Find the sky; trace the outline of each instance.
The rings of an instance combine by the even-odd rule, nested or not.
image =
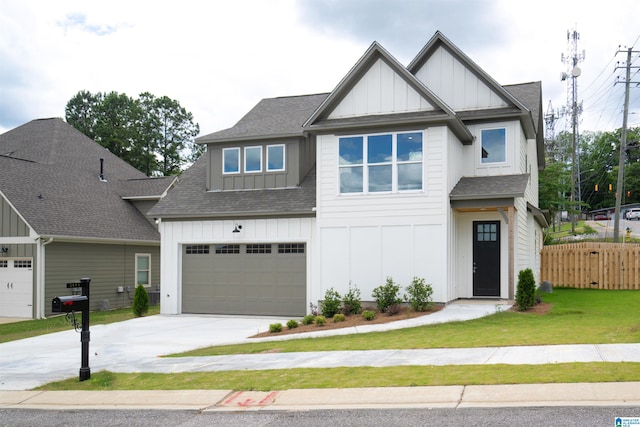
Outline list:
[[[577,98],[582,106],[579,123],[579,131],[613,131],[623,124],[624,84],[615,80],[624,77],[627,48],[640,49],[640,2],[636,0],[541,0],[524,2],[511,0],[180,0],[0,0],[0,134],[37,118],[64,117],[66,104],[78,91],[123,93],[134,98],[145,92],[174,99],[192,113],[203,135],[231,127],[263,98],[321,93],[333,90],[375,40],[406,67],[438,29],[501,85],[542,81],[544,112],[549,113],[549,102],[557,114],[554,132],[570,129],[569,116],[560,114],[568,101],[567,81],[561,81],[561,74],[574,68],[561,59],[570,55],[567,33],[577,32],[580,75],[577,79]],[[640,126],[640,86],[631,85],[628,127]],[[640,84],[640,75],[632,69],[632,81]],[[632,55],[632,65],[640,65],[639,53]]]

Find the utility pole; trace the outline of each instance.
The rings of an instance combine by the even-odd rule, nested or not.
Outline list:
[[[580,37],[579,33],[575,30],[571,31],[567,31],[567,38],[569,47],[567,58],[563,54],[561,59],[567,66],[567,72],[562,74],[562,81],[567,80],[567,107],[567,118],[571,118],[572,140],[571,147],[572,151],[571,158],[571,187],[570,206],[571,232],[575,233],[576,218],[575,217],[576,207],[580,205],[581,198],[580,185],[580,171],[578,149],[578,117],[582,109],[582,105],[577,100],[577,78],[582,73],[577,64],[585,58],[585,54],[583,49],[582,54],[578,54],[578,41]]]
[[[640,68],[640,67],[632,67],[631,62],[631,57],[633,52],[632,48],[628,48],[627,51],[626,69],[625,86],[625,93],[622,132],[619,150],[619,168],[617,177],[615,209],[614,216],[614,243],[618,243],[620,230],[619,223],[620,219],[622,194],[624,190],[624,172],[626,145],[628,111],[629,103],[630,77],[631,68]],[[624,52],[619,50],[618,53]],[[623,68],[618,66],[615,68]]]

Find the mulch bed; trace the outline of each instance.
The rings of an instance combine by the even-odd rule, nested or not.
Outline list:
[[[347,316],[343,322],[334,323],[332,318],[327,319],[327,321],[324,325],[320,326],[314,324],[308,325],[304,325],[300,324],[297,328],[292,329],[288,329],[285,323],[283,326],[283,331],[278,333],[272,333],[268,331],[249,337],[252,338],[257,338],[295,334],[306,332],[310,332],[337,329],[356,326],[366,325],[387,323],[395,321],[409,319],[417,317],[429,315],[443,309],[442,305],[436,305],[428,311],[422,312],[413,311],[409,308],[404,308],[397,314],[391,316],[385,313],[376,312],[376,316],[373,320],[367,321],[360,315],[353,315]]]

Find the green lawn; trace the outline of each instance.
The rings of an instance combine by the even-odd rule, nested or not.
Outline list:
[[[209,348],[188,353],[194,355],[233,354],[238,353],[345,350],[497,346],[582,343],[640,343],[640,291],[614,291],[555,289],[553,294],[544,295],[544,300],[553,306],[547,315],[516,312],[503,312],[477,320],[383,332],[310,339],[304,339]],[[91,380],[80,382],[74,378],[40,387],[41,390],[81,390],[222,389],[245,390],[278,390],[302,388],[336,388],[451,385],[640,381],[640,363],[603,363],[575,363],[540,365],[493,365],[409,366],[378,368],[372,367],[219,372],[201,373],[155,374],[147,373],[123,374],[104,371],[93,373]]]
[[[617,343],[640,343],[640,291],[609,291],[582,289],[556,288],[552,294],[544,294],[543,300],[553,305],[547,315],[537,315],[532,313],[507,311],[470,321],[431,325],[390,331],[327,337],[252,343],[237,345],[211,347],[183,353],[176,356],[202,356],[246,353],[347,350],[442,348],[558,344]]]
[[[17,340],[60,331],[68,330],[72,328],[71,324],[66,320],[65,315],[60,315],[44,319],[19,321],[14,323],[0,324],[0,343]],[[98,311],[90,313],[90,325],[95,325],[112,323],[131,319],[135,317],[132,308],[125,308],[121,309],[108,311]],[[159,314],[159,306],[151,306],[147,315]],[[78,314],[75,316],[79,321],[82,315]]]

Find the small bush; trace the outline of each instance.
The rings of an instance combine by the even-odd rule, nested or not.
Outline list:
[[[293,319],[290,320],[286,323],[288,329],[293,329],[298,327],[299,325],[298,321]]]
[[[342,303],[343,304],[342,311],[345,315],[356,314],[360,314],[362,310],[361,295],[360,290],[356,286],[352,287],[350,282],[348,292],[343,296]]]
[[[389,316],[392,316],[400,313],[402,309],[402,305],[400,304],[393,304],[388,307],[387,308],[386,314]]]
[[[398,305],[402,303],[402,301],[399,295],[400,290],[400,286],[393,282],[392,277],[387,277],[385,286],[384,284],[374,289],[372,295],[376,302],[379,311],[383,313],[387,311],[390,306],[394,305]]]
[[[408,286],[406,288],[408,295],[405,295],[405,300],[409,302],[411,308],[415,311],[424,312],[433,306],[432,298],[433,290],[431,284],[425,284],[425,279],[416,277],[414,277],[412,283]]]
[[[333,315],[333,322],[336,323],[342,322],[345,321],[345,315],[341,313],[340,313]]]
[[[536,291],[535,280],[532,270],[529,268],[520,271],[518,275],[518,282],[516,296],[516,303],[518,306],[519,310],[524,311],[534,306],[535,304]]]
[[[149,311],[149,298],[148,294],[146,290],[143,285],[138,285],[135,290],[133,302],[133,312],[136,317],[141,317]]]
[[[319,315],[317,317],[316,315],[314,322],[317,326],[321,326],[325,325],[327,321],[325,316]]]
[[[327,318],[333,317],[337,313],[340,311],[341,297],[339,293],[332,288],[326,290],[325,294],[324,299],[319,303],[321,314]]]
[[[316,316],[312,314],[310,314],[303,317],[302,322],[303,325],[308,325],[313,324]]]
[[[318,306],[312,303],[309,304],[310,308],[310,312],[313,316],[317,316],[319,314],[318,310]]]
[[[362,312],[362,316],[365,320],[369,321],[375,319],[376,315],[377,314],[373,311],[369,310],[366,310]]]
[[[282,324],[280,323],[274,323],[269,325],[269,329],[270,333],[275,333],[282,332],[283,328]]]

